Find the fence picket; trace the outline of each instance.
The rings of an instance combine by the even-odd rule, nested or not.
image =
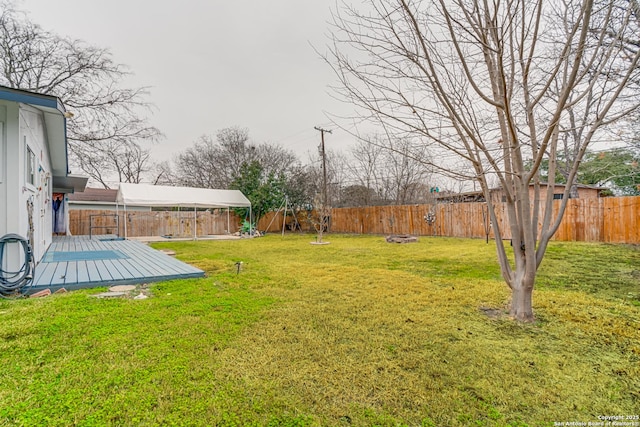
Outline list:
[[[436,205],[378,206],[339,208],[332,209],[331,222],[331,232],[361,234],[407,234],[427,236],[441,236],[475,238],[485,238],[486,233],[483,218],[484,203],[443,203]],[[617,197],[572,199],[568,201],[565,214],[554,240],[623,243],[640,244],[640,196],[628,197]],[[151,236],[160,235],[191,236],[193,232],[193,212],[159,211],[145,212],[129,211],[128,236]],[[196,224],[198,236],[227,233],[227,211],[204,212],[197,212]],[[70,230],[73,235],[89,234],[89,215],[112,212],[89,210],[70,210]],[[283,212],[270,212],[258,222],[258,231],[281,232],[283,225]],[[501,227],[502,239],[510,239],[511,235],[504,203],[496,203],[496,218]],[[304,231],[312,232],[313,228],[303,211],[297,217]],[[237,232],[241,220],[235,214],[230,213],[230,233]],[[435,212],[436,222],[430,225],[424,219],[429,212]],[[94,219],[95,225],[108,226],[108,217]],[[553,216],[557,216],[560,201],[554,201]],[[494,229],[489,228],[489,238],[495,238]],[[287,215],[287,224],[293,223],[293,216]],[[121,234],[125,218],[121,216]],[[541,226],[542,215],[538,221]],[[116,233],[115,226],[111,233]]]
[[[482,211],[487,206],[483,203],[445,203],[435,205],[379,206],[336,208],[332,210],[331,231],[338,233],[373,234],[401,234],[477,238],[485,238],[486,234]],[[599,242],[630,243],[635,244],[640,243],[640,196],[627,197],[588,198],[568,200],[566,211],[554,240]],[[510,239],[511,235],[504,203],[496,203],[496,216],[501,229],[503,239]],[[269,229],[264,231],[274,232],[282,229],[282,216],[280,212]],[[270,213],[258,223],[258,229],[263,230],[272,220],[274,213]],[[425,216],[432,211],[436,213],[436,222],[432,225],[426,224]],[[557,217],[560,204],[559,200],[553,202],[553,218]],[[312,231],[311,227],[302,222],[304,231]],[[493,227],[489,229],[489,238],[495,238]],[[539,219],[539,227],[543,220],[542,214]]]

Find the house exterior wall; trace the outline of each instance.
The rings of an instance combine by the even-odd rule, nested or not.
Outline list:
[[[4,235],[11,232],[26,236],[25,230],[20,230],[18,221],[19,215],[16,211],[18,201],[19,187],[20,183],[17,179],[18,169],[18,135],[19,131],[18,124],[18,104],[0,101],[0,119],[3,123],[3,135],[2,148],[3,156],[0,174],[2,178],[2,189],[3,201],[7,201],[0,208],[0,235]]]
[[[0,119],[4,133],[0,150],[3,154],[0,163],[0,174],[2,183],[0,185],[0,200],[7,200],[0,210],[0,236],[10,233],[15,233],[23,237],[28,237],[31,224],[33,228],[33,238],[32,247],[34,258],[37,262],[41,259],[52,240],[52,219],[51,198],[52,194],[50,157],[46,137],[43,114],[38,110],[28,106],[8,101],[0,101]]]
[[[577,186],[578,195],[578,199],[591,199],[598,198],[600,190],[596,188]],[[565,187],[556,185],[554,189],[554,194],[563,194]],[[546,201],[546,186],[541,187],[541,199]],[[529,191],[531,201],[534,196],[534,188],[530,186]]]
[[[6,136],[7,129],[6,122],[6,106],[0,103],[0,201],[7,200],[6,169],[7,167]],[[0,236],[6,235],[7,223],[7,208],[4,203],[0,208]]]
[[[37,110],[23,106],[20,110],[20,138],[35,156],[34,180],[33,184],[27,182],[27,166],[28,160],[26,147],[20,150],[25,159],[22,163],[24,170],[22,175],[25,180],[26,191],[22,193],[22,203],[26,208],[28,200],[34,203],[31,212],[27,209],[27,214],[21,219],[26,222],[27,231],[29,227],[29,221],[33,221],[34,237],[34,255],[38,262],[52,241],[52,184],[50,156],[45,130],[43,114]]]

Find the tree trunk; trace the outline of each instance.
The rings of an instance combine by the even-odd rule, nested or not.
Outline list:
[[[534,322],[535,320],[532,307],[532,303],[533,283],[528,284],[524,278],[522,281],[512,288],[512,296],[510,308],[510,315],[518,321],[523,322]]]

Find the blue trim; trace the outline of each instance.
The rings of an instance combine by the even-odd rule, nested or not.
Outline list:
[[[43,107],[59,110],[62,115],[65,111],[64,107],[57,97],[46,95],[38,94],[26,91],[9,88],[0,86],[0,99]]]
[[[67,123],[67,119],[63,114],[64,141],[64,145],[66,164],[67,162],[66,169],[66,175],[69,175],[71,172],[69,166],[68,146]]]

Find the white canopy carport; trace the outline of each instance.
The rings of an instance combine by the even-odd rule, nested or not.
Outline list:
[[[193,208],[195,218],[197,208],[217,208],[248,207],[251,211],[251,203],[240,190],[231,190],[209,189],[186,187],[161,186],[146,184],[120,183],[116,199],[116,206],[123,205],[125,213],[127,205],[159,207]],[[127,236],[127,223],[125,219],[125,239]],[[194,238],[197,238],[196,226],[194,226]]]

